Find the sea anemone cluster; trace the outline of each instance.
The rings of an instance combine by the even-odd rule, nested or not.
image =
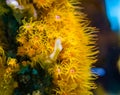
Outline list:
[[[16,35],[14,36],[15,40],[13,47],[10,51],[9,48],[4,55],[7,58],[0,57],[0,65],[3,63],[3,58],[5,63],[3,67],[8,67],[3,70],[10,73],[6,75],[11,76],[11,80],[9,85],[14,84],[13,90],[12,90],[11,94],[6,94],[9,95],[65,95],[92,95],[91,89],[95,89],[94,79],[93,75],[91,71],[92,64],[96,62],[96,56],[98,52],[96,45],[96,35],[97,29],[89,26],[90,22],[86,17],[84,13],[81,12],[80,4],[79,1],[65,0],[32,0],[34,1],[25,0],[29,4],[22,3],[21,0],[14,0],[18,5],[23,8],[17,8],[13,6],[7,2],[7,4],[13,12],[14,21],[16,21],[18,25],[16,29]],[[20,13],[20,18],[15,15]],[[0,52],[4,51],[1,46]],[[8,47],[13,43],[9,43]],[[0,91],[3,89],[1,86]],[[26,10],[29,11],[30,12],[26,12]],[[3,73],[3,78],[5,78]],[[5,84],[4,82],[0,84]],[[0,95],[5,95],[4,93]],[[36,14],[36,19],[35,17]],[[12,27],[11,30],[12,32]]]

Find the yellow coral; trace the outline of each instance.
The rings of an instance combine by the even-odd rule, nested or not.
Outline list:
[[[52,2],[56,0],[33,0],[33,4],[34,2],[36,4],[38,8],[43,7],[47,7],[51,6],[51,3],[54,3]]]
[[[16,72],[19,71],[19,64],[17,63],[17,59],[13,58],[10,58],[10,56],[7,60],[7,64],[11,69],[12,72]]]
[[[21,56],[26,55],[28,55],[31,59],[32,57],[32,60],[36,62],[38,60],[37,55],[42,55],[43,57],[49,54],[46,53],[49,52],[44,50],[47,50],[46,43],[46,39],[47,39],[45,30],[44,26],[45,25],[38,21],[32,22],[30,19],[30,22],[27,22],[23,23],[23,27],[22,25],[19,30],[20,32],[17,37],[17,41],[23,46],[18,47],[18,55],[23,55]]]
[[[7,62],[8,60],[7,64],[8,62],[8,65],[14,67],[15,64],[16,66],[17,61],[16,63],[16,59],[12,58],[8,58]]]
[[[78,82],[78,80],[82,79],[80,78],[84,76],[81,76],[82,71],[82,67],[81,69],[78,63],[79,62],[76,62],[72,60],[70,60],[71,62],[70,63],[65,65],[64,68],[64,73],[67,81],[72,80],[74,82]],[[72,63],[75,62],[74,64]]]
[[[14,72],[18,69],[15,68],[19,66],[16,65],[15,59],[9,59],[8,63],[8,67],[4,65],[8,62],[6,62],[6,57],[4,53],[4,49],[3,51],[2,47],[0,47],[0,56],[1,54],[0,59],[0,95],[12,95],[13,94],[14,86],[14,81],[12,76],[13,72]]]
[[[50,70],[51,71],[52,69],[53,79],[54,83],[58,86],[59,90],[55,88],[57,95],[89,95],[91,94],[90,90],[92,89],[93,83],[91,83],[92,78],[91,77],[92,75],[90,70],[91,66],[96,60],[94,55],[98,53],[98,51],[92,52],[95,50],[95,46],[91,46],[96,43],[94,38],[92,38],[96,35],[91,34],[96,31],[96,29],[88,26],[89,25],[89,21],[85,20],[85,16],[83,13],[75,11],[75,8],[66,0],[65,1],[65,3],[59,3],[61,2],[65,0],[60,0],[59,2],[55,0],[55,4],[57,5],[51,6],[51,10],[44,14],[46,16],[43,16],[41,21],[33,21],[27,22],[22,25],[19,30],[19,33],[17,37],[17,41],[21,44],[18,48],[18,55],[24,56],[25,55],[29,56],[31,60],[35,62],[39,62],[39,60],[45,60],[50,57],[50,55],[54,50],[54,48],[55,40],[59,38],[61,40],[61,44],[63,48],[61,52],[60,51],[58,56],[57,54],[57,58],[54,63],[50,63],[53,64],[52,67],[49,63],[48,67],[49,65],[48,71]],[[71,90],[70,87],[74,86]],[[55,64],[57,64],[57,65],[53,65]],[[63,84],[65,83],[66,85]]]
[[[64,77],[62,77],[63,73],[63,66],[62,66],[59,64],[55,64],[53,68],[51,68],[48,70],[51,75],[52,73],[52,77],[54,77],[54,81],[56,84],[57,80],[62,80],[60,79]]]

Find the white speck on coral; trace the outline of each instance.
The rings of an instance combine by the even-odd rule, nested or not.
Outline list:
[[[61,39],[60,41],[60,39],[57,39],[55,43],[55,47],[54,50],[56,51],[58,48],[61,52],[62,49]]]
[[[56,60],[56,59],[58,55],[62,49],[62,47],[61,40],[59,38],[57,39],[56,40],[53,53],[50,55],[50,59],[55,60]]]

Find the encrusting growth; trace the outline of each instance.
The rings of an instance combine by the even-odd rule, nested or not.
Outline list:
[[[34,76],[29,76],[25,82],[26,83],[22,83],[26,85],[29,83],[29,80],[35,81],[33,80],[40,81],[34,83],[38,84],[34,87],[38,87],[31,91],[33,91],[31,95],[87,95],[92,95],[91,89],[95,88],[94,87],[94,81],[93,83],[94,78],[92,76],[91,70],[92,64],[96,62],[96,56],[95,56],[98,52],[95,45],[96,43],[96,32],[97,32],[96,28],[92,27],[89,26],[90,22],[86,19],[85,14],[82,13],[79,6],[81,4],[76,0],[77,1],[67,0],[34,0],[31,2],[28,0],[25,1],[30,3],[29,4],[33,6],[31,9],[35,10],[37,16],[34,20],[34,15],[28,16],[23,19],[20,17],[18,22],[21,22],[20,26],[17,32],[16,39],[16,40],[18,44],[17,48],[16,59],[7,59],[9,63],[7,64],[12,68],[20,68],[14,71],[18,74],[18,76],[25,73],[26,71],[28,75],[29,70],[28,69],[32,70],[30,71]],[[26,7],[22,4],[21,0],[15,0],[13,1],[20,2],[19,5],[24,8],[18,10],[24,11]],[[35,76],[39,76],[36,78],[38,79],[34,79]],[[19,66],[15,65],[17,64],[21,65]],[[18,87],[19,89],[22,87]],[[18,59],[18,64],[17,62]],[[18,83],[19,85],[19,80]],[[35,93],[37,90],[36,94]]]

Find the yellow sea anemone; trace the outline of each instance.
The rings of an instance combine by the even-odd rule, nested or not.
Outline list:
[[[53,63],[51,62],[48,66],[48,71],[51,71],[51,73],[53,77],[53,81],[58,88],[59,89],[55,88],[57,95],[90,95],[91,93],[90,91],[93,84],[91,82],[92,78],[91,77],[92,75],[90,69],[92,64],[96,61],[94,56],[93,55],[97,54],[97,50],[95,51],[95,40],[93,33],[97,30],[96,29],[88,26],[89,25],[89,21],[84,18],[86,18],[84,14],[80,12],[75,11],[74,7],[66,0],[67,4],[63,3],[59,4],[60,3],[54,3],[58,5],[56,5],[51,7],[51,11],[50,9],[45,15],[43,10],[43,17],[41,21],[33,21],[24,23],[20,28],[18,33],[17,40],[18,41],[20,45],[18,48],[18,55],[24,56],[26,55],[32,60],[30,61],[38,62],[42,60],[45,60],[52,57],[51,56],[51,54],[55,55],[56,54],[55,58],[53,57],[51,58],[56,59],[54,61]],[[60,39],[62,48],[59,52],[59,53],[54,50],[55,48],[55,43],[57,39]],[[71,90],[70,87],[74,87]],[[45,61],[42,63],[43,65]],[[66,84],[64,87],[64,83]],[[48,3],[47,0],[46,3]],[[45,65],[46,67],[46,62]]]
[[[50,55],[50,51],[49,53],[48,48],[50,49],[49,45],[48,47],[46,47],[47,37],[45,29],[45,25],[40,21],[31,21],[30,19],[30,22],[28,22],[22,23],[24,24],[20,27],[19,32],[19,34],[17,36],[17,40],[20,44],[20,47],[18,47],[18,52],[17,54],[22,56],[26,55],[30,57],[32,61],[36,61],[35,62],[40,58],[37,58],[38,56],[36,55],[39,55],[39,57],[42,55],[43,58],[48,55],[48,52]]]
[[[82,68],[80,68],[79,64],[74,61],[69,63],[69,64],[65,64],[65,66],[64,66],[64,73],[67,81],[72,80],[73,82],[76,82],[81,79],[81,72],[82,72]],[[75,62],[74,64],[72,63]],[[70,60],[71,61],[71,60]],[[77,80],[77,81],[76,81]]]

